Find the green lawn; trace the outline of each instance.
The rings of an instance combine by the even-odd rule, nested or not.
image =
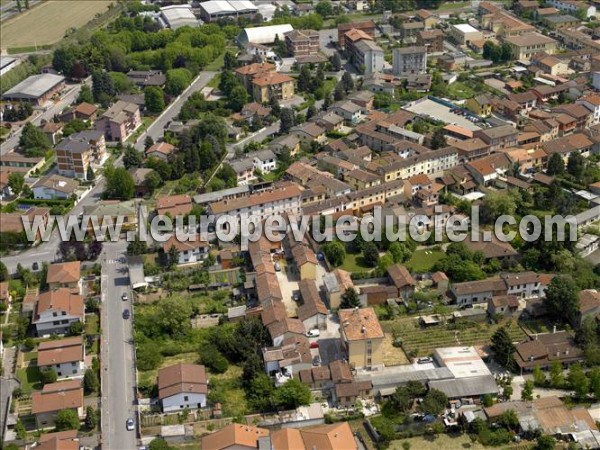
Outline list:
[[[423,249],[421,250],[416,250],[413,254],[409,261],[406,263],[406,267],[412,272],[427,272],[431,271],[436,262],[437,262],[445,256],[445,253],[442,251],[430,250]]]
[[[205,67],[204,70],[209,71],[218,71],[223,67],[224,63],[224,58],[225,52],[224,52],[212,62]],[[228,48],[226,49],[231,51],[235,54],[238,48],[234,47],[226,47]]]
[[[475,91],[468,85],[462,82],[456,82],[448,86],[448,90],[450,97],[458,99],[467,99],[471,98],[475,96]]]
[[[93,335],[99,334],[100,330],[99,329],[99,319],[97,314],[87,314],[86,316],[85,331],[86,334]]]
[[[217,74],[211,79],[207,85],[208,87],[217,88],[218,88],[220,81],[220,74]]]
[[[457,9],[466,7],[470,6],[470,2],[457,2],[455,3],[449,2],[447,3],[443,3],[439,6],[438,10],[446,10]]]
[[[346,258],[345,258],[344,262],[340,268],[347,271],[353,273],[368,272],[374,269],[369,267],[364,263],[364,259],[362,254],[346,254]]]
[[[139,137],[152,123],[156,118],[157,117],[149,116],[142,116],[142,125],[125,141],[128,143],[133,144]]]
[[[41,373],[39,369],[36,365],[30,365],[26,368],[22,368],[17,370],[17,377],[21,383],[21,388],[23,393],[27,395],[31,394],[35,390],[42,388],[41,383]]]
[[[29,362],[33,360],[37,360],[37,352],[35,351],[30,351],[32,352],[28,352],[24,353],[24,360],[25,362]]]

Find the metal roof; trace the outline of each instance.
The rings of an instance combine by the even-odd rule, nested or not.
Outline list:
[[[498,394],[498,389],[494,377],[490,375],[486,376],[444,380],[433,380],[428,383],[429,389],[436,389],[443,392],[451,399],[466,397],[480,396],[486,394]]]
[[[41,97],[66,79],[63,76],[51,74],[41,74],[39,75],[34,75],[29,77],[4,93],[4,97],[17,98],[37,98]]]
[[[283,24],[281,25],[276,25],[261,27],[245,28],[238,37],[238,41],[243,45],[246,45],[250,43],[259,44],[265,44],[275,42],[275,36],[278,36],[280,40],[284,40],[284,34],[290,31],[294,31],[292,25],[288,24]]]
[[[173,5],[161,8],[161,13],[164,19],[170,28],[174,29],[185,26],[198,26],[199,23],[192,11],[191,6],[187,5]]]

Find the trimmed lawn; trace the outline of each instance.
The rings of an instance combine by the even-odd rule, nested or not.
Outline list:
[[[344,262],[340,267],[342,269],[352,273],[369,272],[374,269],[369,267],[364,263],[364,259],[362,254],[346,254]]]
[[[85,329],[85,333],[89,335],[94,335],[99,334],[100,330],[99,329],[99,319],[97,314],[87,314],[86,317]]]
[[[30,352],[24,353],[24,362],[29,362],[33,360],[37,360],[37,353],[36,351],[32,351]]]
[[[445,253],[442,251],[431,250],[425,249],[421,249],[414,252],[410,259],[406,264],[406,267],[412,272],[419,272],[419,273],[431,271],[436,262],[437,262],[445,256]]]
[[[454,98],[461,99],[467,99],[471,98],[475,96],[475,91],[471,87],[466,84],[462,82],[456,82],[448,86],[449,95]]]
[[[32,393],[34,390],[38,390],[42,388],[41,383],[41,373],[39,369],[36,365],[31,364],[26,368],[22,368],[17,370],[17,377],[21,383],[21,388],[24,394],[28,395]]]

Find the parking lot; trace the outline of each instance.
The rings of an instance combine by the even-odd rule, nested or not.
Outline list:
[[[433,119],[441,121],[448,124],[452,124],[474,131],[481,129],[478,125],[472,122],[465,117],[461,115],[451,112],[450,108],[429,99],[422,99],[411,103],[406,106],[405,109],[419,115],[432,117]]]

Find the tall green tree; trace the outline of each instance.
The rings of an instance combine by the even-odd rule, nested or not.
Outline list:
[[[372,242],[368,242],[364,244],[363,253],[363,259],[365,264],[370,267],[374,267],[378,265],[379,259],[379,251],[376,245]]]
[[[567,378],[570,386],[575,392],[577,396],[581,399],[586,397],[589,392],[590,385],[589,380],[585,372],[582,367],[579,363],[574,363],[569,368],[569,372]]]
[[[106,188],[104,193],[107,199],[120,199],[125,200],[133,198],[135,193],[135,183],[131,174],[124,168],[116,168],[108,166],[105,170]]]
[[[27,156],[44,156],[45,151],[51,147],[50,142],[44,133],[38,128],[34,126],[31,122],[27,122],[23,128],[19,141],[19,145],[24,151]]]
[[[281,108],[280,117],[280,125],[279,134],[287,134],[290,130],[295,124],[295,118],[294,111],[290,108],[284,107],[286,108]]]
[[[566,322],[571,324],[575,324],[579,313],[579,301],[578,288],[572,278],[560,275],[553,278],[546,291],[546,296],[543,302],[549,316],[554,320],[558,322]]]
[[[10,172],[8,178],[8,185],[13,194],[18,196],[22,192],[25,185],[25,178],[23,174],[19,172]]]
[[[507,369],[510,370],[514,367],[513,355],[515,351],[515,347],[509,334],[505,327],[501,327],[491,336],[492,350],[494,353],[494,358],[498,364]]]
[[[580,153],[576,152],[572,152],[569,156],[567,163],[567,172],[571,175],[577,180],[581,180],[586,167],[586,161],[584,157]]]
[[[307,385],[304,384],[294,377],[288,381],[275,391],[275,401],[279,407],[286,409],[293,409],[310,404],[311,398],[311,392]]]
[[[342,76],[341,82],[344,90],[347,94],[352,91],[354,90],[355,84],[354,86],[354,81],[350,73],[349,72],[345,72]]]
[[[322,247],[325,256],[328,262],[335,267],[338,267],[343,264],[346,256],[346,253],[344,245],[338,241],[328,243]]]
[[[56,431],[79,430],[80,426],[80,423],[78,415],[76,411],[72,409],[64,409],[59,411],[56,417],[55,421],[55,425]]]
[[[341,298],[340,309],[350,309],[362,306],[361,305],[360,300],[357,291],[352,287],[348,287]]]
[[[93,104],[94,100],[92,92],[90,87],[86,84],[85,84],[81,86],[81,88],[79,94],[77,98],[76,103],[84,103],[82,102]]]
[[[533,394],[534,384],[532,380],[526,380],[523,386],[521,394],[521,399],[525,401],[532,401],[533,399]]]
[[[550,175],[563,175],[565,168],[563,159],[559,153],[553,153],[548,160],[547,167],[547,173]]]
[[[165,91],[169,94],[175,96],[180,94],[191,84],[192,80],[192,73],[188,69],[182,68],[178,68],[166,71],[166,80]]]
[[[165,107],[164,96],[162,91],[159,87],[153,86],[149,86],[144,89],[144,96],[145,106],[148,111],[152,113],[158,114],[162,112]]]

